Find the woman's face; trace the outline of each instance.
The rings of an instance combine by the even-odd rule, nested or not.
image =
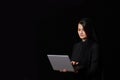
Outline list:
[[[82,25],[80,24],[78,24],[78,33],[79,37],[83,40],[87,38],[87,36]]]

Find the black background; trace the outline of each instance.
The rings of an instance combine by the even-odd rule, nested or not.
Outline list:
[[[13,73],[14,75],[8,77],[8,78],[12,77],[14,79],[19,80],[39,80],[43,78],[44,79],[61,79],[62,75],[61,73],[54,72],[51,67],[46,55],[47,54],[66,54],[71,55],[72,47],[75,42],[79,41],[79,39],[77,33],[77,23],[79,19],[83,17],[87,17],[92,18],[95,23],[96,27],[95,27],[98,37],[97,35],[101,48],[100,46],[101,52],[101,61],[103,68],[103,74],[105,79],[111,79],[113,74],[109,73],[113,71],[111,70],[112,66],[112,54],[115,52],[114,43],[109,43],[108,40],[111,41],[115,40],[110,37],[115,35],[109,33],[115,33],[115,32],[112,27],[113,27],[113,13],[111,5],[101,0],[58,0],[43,0],[45,1],[34,2],[30,1],[26,2],[5,2],[5,4],[3,7],[3,13],[4,15],[2,20],[5,21],[3,29],[4,28],[5,28],[5,32],[3,32],[4,36],[3,37],[5,44],[3,42],[3,47],[6,47],[4,51],[5,55],[4,54],[5,58],[3,59],[5,66],[5,70],[3,70],[3,73],[8,74],[8,75]],[[108,45],[112,45],[112,47],[110,46]]]

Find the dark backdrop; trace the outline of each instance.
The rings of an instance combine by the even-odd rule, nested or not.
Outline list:
[[[74,0],[76,1],[70,0],[43,0],[45,1],[33,2],[17,2],[13,5],[8,3],[7,7],[5,6],[4,5],[5,16],[3,20],[7,20],[7,25],[11,26],[5,31],[8,32],[3,34],[9,37],[4,39],[6,43],[8,48],[7,51],[11,51],[16,54],[8,54],[8,57],[6,57],[7,61],[4,61],[8,63],[9,63],[9,68],[10,69],[6,68],[7,72],[9,69],[11,75],[11,71],[14,73],[16,74],[11,76],[16,76],[16,79],[27,80],[33,80],[48,79],[52,80],[61,79],[60,77],[65,77],[64,75],[58,72],[53,71],[49,62],[46,55],[49,54],[66,54],[71,55],[72,48],[74,43],[80,40],[77,34],[77,23],[80,18],[84,17],[88,17],[92,18],[96,26],[95,25],[96,32],[98,36],[97,37],[99,41],[100,47],[102,70],[105,79],[111,79],[112,75],[109,71],[111,70],[112,66],[112,53],[115,53],[114,48],[115,44],[113,43],[109,43],[108,40],[110,41],[115,40],[110,37],[115,35],[111,34],[108,34],[112,32],[111,31],[115,32],[112,27],[113,26],[112,19],[113,18],[112,13],[112,8],[108,3],[101,0]],[[70,73],[66,76],[71,75]],[[13,71],[12,69],[15,69],[14,72]],[[108,45],[112,45],[112,47],[110,46]],[[12,59],[9,57],[10,55]],[[12,64],[10,63],[12,62],[14,63]],[[8,39],[10,40],[6,41]]]
[[[32,18],[32,25],[36,28],[35,31],[36,29],[37,51],[37,64],[38,68],[37,69],[38,73],[38,78],[41,78],[42,76],[41,73],[48,77],[42,77],[44,78],[51,78],[56,80],[57,78],[62,79],[59,77],[65,77],[64,75],[58,72],[58,73],[53,71],[48,60],[46,55],[49,54],[66,54],[71,55],[72,48],[73,44],[79,40],[77,33],[77,23],[80,18],[84,17],[88,17],[92,18],[96,26],[95,27],[97,35],[100,45],[101,60],[102,70],[104,71],[101,71],[103,76],[103,78],[108,79],[108,77],[112,74],[108,72],[111,68],[112,60],[112,52],[110,52],[108,51],[112,48],[107,45],[109,45],[107,40],[110,40],[108,35],[109,31],[110,29],[111,31],[112,24],[108,24],[113,22],[111,21],[112,17],[112,13],[111,8],[108,8],[105,3],[105,2],[101,1],[89,0],[91,1],[84,0],[78,1],[56,1],[52,0],[54,1],[49,1],[41,3],[41,5],[38,3],[35,8],[35,13]],[[67,76],[69,75],[70,77],[69,73]]]

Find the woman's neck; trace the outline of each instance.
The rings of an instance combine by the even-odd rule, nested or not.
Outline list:
[[[82,39],[82,42],[84,42],[88,39]]]

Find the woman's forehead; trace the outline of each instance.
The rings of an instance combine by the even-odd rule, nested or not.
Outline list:
[[[82,24],[78,24],[78,28],[84,29],[83,28]]]

